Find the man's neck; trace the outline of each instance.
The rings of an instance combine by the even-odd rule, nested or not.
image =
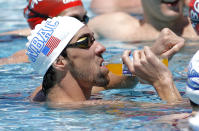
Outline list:
[[[79,101],[84,101],[89,99],[91,95],[91,92],[92,86],[84,85],[81,84],[81,82],[77,82],[77,81],[70,73],[66,73],[68,74],[58,83],[49,91],[47,99],[50,101],[55,102],[59,102],[59,103]]]

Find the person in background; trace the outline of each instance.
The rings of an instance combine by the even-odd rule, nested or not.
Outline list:
[[[144,19],[140,19],[140,20],[124,12],[116,12],[99,15],[90,20],[88,24],[89,28],[94,31],[96,37],[98,38],[103,37],[115,40],[130,42],[136,42],[143,41],[156,40],[159,35],[160,31],[164,28],[168,28],[178,35],[192,40],[197,40],[198,38],[197,34],[194,31],[188,18],[188,17],[184,16],[183,11],[184,1],[182,0],[142,0],[142,3]]]
[[[88,23],[89,19],[89,18],[87,15],[87,13],[83,6],[83,4],[81,0],[71,0],[67,1],[59,0],[41,0],[37,1],[33,0],[29,0],[27,7],[24,8],[24,15],[31,29],[28,29],[19,30],[6,33],[7,35],[12,34],[25,36],[29,35],[32,28],[33,30],[35,26],[48,18],[51,18],[57,16],[71,16],[76,18],[85,23]],[[8,58],[1,58],[0,61],[0,65],[9,64],[14,64],[19,63],[28,62],[28,59],[26,55],[25,54],[25,50],[20,50]],[[6,34],[2,34],[0,35],[4,35]]]
[[[53,19],[49,19],[41,24],[37,25],[28,38],[27,49],[27,54],[32,64],[34,69],[43,76],[42,91],[45,97],[45,102],[53,106],[60,105],[66,106],[68,105],[70,106],[74,104],[90,104],[94,102],[89,101],[91,94],[93,86],[100,86],[106,87],[109,83],[111,79],[108,74],[109,74],[109,70],[102,64],[104,60],[102,56],[106,49],[103,45],[96,41],[92,32],[87,26],[76,19],[71,17],[63,16],[65,17],[54,17]],[[152,51],[152,49],[146,46],[143,50],[134,52],[134,56],[133,64],[134,70],[130,70],[135,73],[136,77],[145,80],[150,84],[152,84],[162,99],[170,103],[174,103],[182,99],[178,91],[172,81],[172,76],[169,70],[159,59]],[[143,75],[141,75],[139,68],[143,66],[139,64],[140,60],[142,64],[145,64],[145,70],[152,70]],[[107,102],[105,102],[95,100],[96,104],[103,104]],[[128,56],[130,52],[124,52],[124,56],[126,56]],[[50,42],[54,46],[49,47]],[[124,62],[129,61],[124,58]]]
[[[110,1],[102,0],[92,0],[90,6],[91,10],[95,13],[99,15],[100,14],[102,14],[114,12],[125,12],[129,14],[136,15],[138,14],[141,15],[143,14],[143,10],[141,2],[141,0],[108,0]],[[191,0],[185,0],[185,4],[188,8],[189,1]]]
[[[32,28],[33,30],[35,26],[48,18],[51,18],[57,16],[62,16],[66,15],[67,16],[71,16],[76,18],[79,19],[79,20],[87,23],[89,19],[89,18],[81,0],[26,0],[28,1],[28,5],[24,8],[24,16],[26,19],[30,28],[13,31],[2,33],[0,35],[9,35],[9,34],[13,35],[17,35],[26,36],[30,35],[30,32]],[[57,8],[58,7],[60,8]]]

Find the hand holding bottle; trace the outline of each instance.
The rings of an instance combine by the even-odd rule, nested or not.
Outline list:
[[[157,56],[153,53],[149,47],[144,47],[144,49],[142,50],[137,50],[133,52],[133,59],[132,61],[129,57],[129,53],[130,55],[131,51],[125,51],[122,57],[123,62],[127,65],[131,73],[136,75],[138,77],[150,84],[154,85],[155,83],[160,82],[168,77],[168,78],[172,78],[172,75],[168,68],[161,62]]]
[[[129,70],[128,66],[124,63],[122,62],[121,57],[120,55],[113,54],[115,55],[111,58],[110,58],[103,63],[109,70],[110,71],[114,74],[118,75],[122,76],[120,75],[127,76],[131,76],[136,75],[131,73],[133,72]],[[168,59],[164,58],[165,59],[160,59],[162,63],[168,67]],[[132,62],[133,60],[133,56],[130,52],[129,54],[128,58],[129,57]]]
[[[144,49],[142,50],[138,50],[133,52],[133,61],[131,61],[129,57],[130,51],[125,51],[122,58],[123,58],[124,63],[128,66],[129,70],[137,76],[135,77],[141,78],[139,79],[143,80],[149,84],[153,85],[161,99],[171,103],[177,102],[182,100],[182,98],[180,94],[173,81],[172,74],[169,70],[158,58],[151,50],[149,47],[144,47]]]
[[[121,76],[123,75],[124,76],[132,76],[132,74],[128,69],[128,68],[122,61],[121,56],[123,52],[123,49],[122,52],[115,53],[108,51],[106,52],[109,52],[109,56],[111,53],[112,57],[110,58],[105,60],[103,64],[110,70],[108,71],[110,71],[114,74]],[[132,55],[128,56],[132,59]]]

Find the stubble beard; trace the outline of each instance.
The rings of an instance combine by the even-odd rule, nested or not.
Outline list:
[[[75,67],[72,61],[71,60],[67,60],[69,61],[68,67],[70,68],[68,68],[73,76],[79,80],[91,83],[94,86],[107,86],[109,84],[109,80],[110,81],[108,76],[106,75],[108,74],[104,74],[99,71],[96,76],[95,74],[93,78],[92,76],[92,72],[91,74],[92,71],[88,71],[86,73],[86,71],[84,72],[78,69],[79,68],[73,68]]]

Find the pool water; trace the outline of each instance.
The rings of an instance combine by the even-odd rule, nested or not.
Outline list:
[[[115,100],[132,102],[136,102],[140,104],[126,105],[120,105],[110,106],[112,105],[85,107],[78,109],[52,109],[42,104],[29,102],[28,97],[35,87],[39,86],[42,80],[41,76],[40,76],[34,72],[29,63],[22,64],[6,65],[0,67],[0,130],[32,130],[51,130],[55,131],[76,130],[83,130],[87,131],[94,130],[106,131],[111,130],[120,130],[124,131],[129,130],[147,131],[145,130],[164,131],[176,131],[188,129],[188,125],[187,120],[163,121],[158,120],[160,116],[164,116],[183,113],[190,113],[192,110],[188,104],[180,104],[177,106],[173,106],[163,105],[164,102],[160,100],[152,86],[139,84],[133,89],[115,89],[101,92],[92,97],[95,98],[105,100]],[[26,4],[26,0],[1,0],[0,3],[0,25],[1,23],[0,33],[2,32],[14,30],[28,27],[28,26],[23,16],[23,9]],[[169,68],[172,72],[177,87],[184,98],[186,98],[185,92],[186,78],[186,67],[194,52],[198,49],[197,44],[193,44],[192,46],[187,46],[180,52],[173,57],[169,62]],[[25,48],[25,44],[27,41],[25,37],[9,36],[0,36],[0,58],[7,57],[17,51]],[[108,50],[112,50],[115,55],[125,49],[130,49],[132,50],[144,47],[136,43],[134,46],[120,41],[112,41],[104,39],[100,40]],[[89,4],[90,0],[83,0],[85,6],[88,10],[88,16],[95,16],[89,9]],[[142,103],[159,103],[162,105],[156,106],[142,106]],[[197,41],[187,41],[187,44],[193,43],[197,43]],[[110,56],[106,55],[103,57],[107,58]],[[150,43],[143,43],[142,45]]]

